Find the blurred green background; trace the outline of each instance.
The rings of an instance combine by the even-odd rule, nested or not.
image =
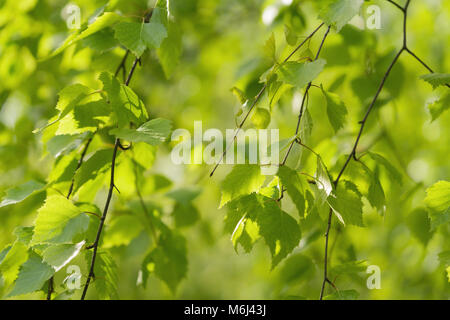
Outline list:
[[[445,113],[433,123],[426,106],[441,94],[418,77],[427,71],[409,55],[403,55],[395,67],[369,120],[360,147],[361,151],[368,148],[387,157],[404,176],[404,183],[400,186],[381,175],[387,201],[385,215],[380,215],[366,202],[364,208],[365,228],[333,224],[331,236],[331,266],[350,260],[366,260],[368,265],[378,265],[381,270],[381,290],[369,290],[366,286],[367,273],[363,272],[333,279],[340,290],[355,289],[363,299],[450,299],[450,285],[444,265],[439,262],[438,254],[450,248],[449,225],[445,224],[432,233],[413,210],[424,207],[425,189],[439,180],[450,180],[450,112]],[[260,88],[259,77],[272,65],[261,49],[273,31],[276,40],[278,61],[284,59],[293,48],[285,42],[285,27],[289,28],[301,39],[319,25],[318,10],[326,1],[273,0],[173,0],[170,8],[182,32],[183,53],[171,79],[166,78],[154,52],[145,53],[130,85],[145,103],[151,117],[163,117],[173,121],[174,127],[193,130],[194,120],[202,120],[204,128],[232,129],[235,124],[234,114],[241,106],[230,90],[235,85],[251,98]],[[174,204],[165,194],[171,190],[194,187],[201,191],[194,203],[201,217],[191,226],[179,229],[187,240],[189,271],[174,295],[163,282],[151,276],[145,289],[136,285],[141,262],[149,245],[149,236],[143,232],[130,240],[129,245],[113,246],[111,250],[119,267],[118,282],[119,296],[124,299],[243,299],[318,298],[322,279],[324,232],[325,225],[312,228],[304,234],[300,246],[274,270],[270,271],[270,253],[261,240],[250,254],[236,253],[223,224],[225,209],[219,210],[220,183],[231,169],[229,165],[221,166],[213,177],[209,179],[210,165],[174,165],[170,160],[171,143],[159,148],[155,161],[146,174],[151,181],[165,177],[169,180],[144,195],[147,202],[161,208],[167,222],[172,225]],[[55,160],[42,141],[42,135],[31,133],[54,115],[58,91],[73,82],[99,88],[98,75],[103,70],[114,72],[125,51],[117,45],[101,51],[88,39],[49,59],[44,59],[61,44],[70,32],[61,14],[66,2],[58,0],[0,0],[0,190],[6,190],[32,179],[44,182]],[[314,124],[309,146],[319,153],[335,177],[345,154],[349,153],[361,119],[387,67],[402,43],[402,13],[385,0],[365,2],[360,19],[355,19],[338,34],[332,31],[320,56],[327,60],[325,70],[314,82],[340,95],[350,111],[345,128],[335,134],[328,122],[322,120],[326,111],[320,90],[311,88],[309,106]],[[412,0],[408,20],[408,45],[436,71],[444,73],[450,71],[450,2],[443,0]],[[18,204],[0,208],[0,248],[14,240],[13,231],[16,227],[31,225],[45,198],[45,190]],[[301,94],[292,90],[285,93],[273,110],[270,128],[279,128],[281,139],[293,136]],[[115,0],[112,6],[124,15],[141,16],[153,1]],[[81,23],[85,22],[108,1],[72,1],[81,8]],[[364,28],[368,5],[378,5],[381,10],[381,30]],[[109,218],[113,219],[133,196],[132,189],[115,196]],[[309,42],[310,51],[316,52],[325,28]],[[127,173],[118,171],[119,190],[126,189]],[[295,149],[289,164],[294,167],[302,155]],[[102,190],[94,200],[101,207],[106,194]],[[284,210],[293,215],[293,205],[287,198]],[[316,160],[310,155],[304,155],[306,166]],[[267,109],[269,103],[265,97],[259,105]],[[306,48],[298,53],[298,58],[309,54]],[[43,298],[42,294],[33,294],[24,298]],[[57,278],[58,284],[65,276],[63,272]],[[96,297],[93,289],[89,297]]]

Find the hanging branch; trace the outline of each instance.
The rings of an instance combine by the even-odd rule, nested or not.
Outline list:
[[[110,183],[107,197],[104,209],[102,214],[94,243],[88,248],[93,248],[92,260],[90,264],[89,273],[82,293],[81,300],[84,300],[91,281],[94,275],[94,270],[95,264],[100,238],[109,207],[111,201],[114,188],[116,188],[114,181],[115,168],[117,153],[118,150],[121,145],[119,138],[116,138],[114,146],[112,159],[111,164],[111,170]],[[135,58],[132,66],[125,83],[125,86],[128,86],[130,82],[140,58]]]
[[[96,132],[94,132],[86,142],[81,154],[80,158],[74,171],[71,182],[66,198],[69,199],[73,191],[75,180],[75,176],[77,172],[83,163],[86,154],[90,144],[91,143]],[[51,300],[51,296],[54,291],[54,276],[52,276],[48,281],[48,288],[46,300]]]
[[[334,183],[334,188],[336,189],[341,178],[351,159],[358,161],[356,155],[356,151],[362,135],[367,120],[380,94],[391,71],[403,52],[407,52],[417,60],[431,72],[433,72],[431,68],[426,65],[423,61],[408,48],[407,43],[407,22],[408,10],[411,0],[407,0],[406,5],[402,7],[393,1],[387,0],[401,10],[403,14],[403,44],[386,71],[384,75],[373,99],[366,112],[363,119],[359,122],[360,126],[360,129],[356,138],[352,149],[338,175]],[[320,295],[320,300],[322,300],[326,283],[332,283],[328,277],[328,251],[329,235],[331,227],[332,217],[332,209],[330,208],[328,217],[328,221],[325,236],[324,265],[324,272],[322,285]],[[449,84],[445,85],[449,88]]]
[[[264,85],[256,96],[255,99],[243,119],[235,130],[235,133],[232,140],[227,147],[223,153],[221,157],[214,167],[209,176],[212,177],[214,173],[223,160],[230,147],[233,145],[236,138],[246,121],[255,106],[259,101],[265,91],[267,87],[267,83]],[[306,42],[313,37],[316,32],[325,24],[322,23],[309,35],[284,59],[282,63],[284,63],[288,61]]]
[[[305,105],[305,101],[309,94],[309,91],[312,86],[312,82],[309,82],[305,90],[302,100],[298,118],[295,134],[295,136],[299,133],[301,120],[304,110]],[[317,52],[314,60],[317,60],[319,57],[325,41],[330,31],[330,27],[328,27],[324,35],[320,45]],[[287,152],[281,164],[281,165],[285,165],[291,151],[296,140],[293,140],[290,144]]]

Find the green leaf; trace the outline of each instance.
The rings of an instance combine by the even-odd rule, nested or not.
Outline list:
[[[123,22],[117,24],[114,28],[115,32],[115,36],[121,44],[131,51],[132,51],[135,56],[139,57],[142,55],[146,48],[158,48],[163,40],[163,39],[167,37],[167,31],[163,24],[150,21],[149,23]]]
[[[432,117],[432,121],[436,120],[440,115],[448,109],[450,108],[450,93],[446,92],[442,97],[429,104],[428,105],[428,109]]]
[[[168,27],[168,36],[162,42],[157,52],[159,60],[162,66],[164,72],[167,79],[169,79],[178,65],[179,64],[182,52],[182,40],[181,31],[179,27],[176,23],[169,22]]]
[[[330,5],[324,7],[322,11],[320,12],[319,17],[325,24],[329,26],[333,26],[336,30],[338,32],[356,15],[358,14],[364,1],[362,0],[338,0]]]
[[[402,184],[402,176],[398,170],[386,159],[382,156],[376,153],[370,152],[368,152],[369,156],[380,165],[382,165],[386,170],[392,182],[393,182],[400,185]]]
[[[335,132],[344,126],[345,121],[347,113],[347,109],[344,103],[337,94],[330,92],[325,91],[322,87],[322,91],[326,99],[327,112],[328,118]]]
[[[297,36],[293,30],[288,25],[284,25],[284,30],[286,41],[290,46],[295,46],[297,43]]]
[[[28,245],[30,242],[32,238],[34,231],[34,227],[19,227],[15,228],[13,233],[16,237],[18,242],[22,242],[23,244]]]
[[[226,229],[229,231],[233,230],[232,239],[235,248],[239,242],[248,253],[261,235],[264,239],[269,248],[272,255],[272,269],[294,249],[299,243],[301,236],[300,228],[295,219],[285,212],[280,209],[278,202],[273,199],[252,193],[254,194],[243,196],[229,203],[228,207],[229,211],[226,220]]]
[[[352,261],[337,265],[331,268],[330,273],[331,274],[335,277],[345,274],[352,275],[352,274],[356,274],[361,272],[365,272],[367,268],[367,264],[366,260],[360,260],[356,261]]]
[[[64,134],[60,135],[57,135],[51,138],[47,143],[47,149],[50,154],[55,158],[65,154],[69,153],[75,149],[80,145],[83,140],[83,136],[78,134]]]
[[[267,198],[262,200],[263,211],[258,214],[257,218],[257,222],[259,226],[259,232],[264,239],[270,250],[272,255],[272,269],[276,267],[279,262],[283,259],[299,244],[301,237],[301,233],[300,228],[295,219],[285,212],[281,210],[276,201]]]
[[[195,206],[191,203],[187,203],[177,202],[174,207],[172,214],[174,218],[175,222],[175,225],[177,228],[190,226],[197,222],[200,216],[199,212]]]
[[[30,180],[24,184],[14,188],[7,190],[7,191],[5,196],[0,204],[0,208],[6,206],[17,203],[22,201],[31,195],[35,192],[42,190],[45,186],[45,184],[34,180]]]
[[[254,125],[257,129],[265,129],[269,125],[271,120],[271,116],[270,112],[266,109],[257,107],[259,108],[255,109],[251,118],[251,120]]]
[[[120,84],[118,80],[110,73],[106,72],[102,72],[99,77],[100,80],[103,84],[103,90],[107,93],[112,109],[115,114],[119,128],[127,127],[131,122],[139,125],[144,122],[147,121],[148,115],[147,111],[143,103],[136,94],[136,93],[127,86]]]
[[[103,149],[97,151],[87,160],[83,164],[77,172],[75,176],[75,191],[89,181],[93,181],[100,175],[110,170],[112,159],[113,150],[109,149]]]
[[[169,287],[174,293],[180,282],[187,275],[187,257],[186,240],[181,235],[175,234],[167,230],[161,234],[158,242],[158,246],[151,251],[144,260],[142,267],[143,283],[145,287],[149,274],[153,273]]]
[[[332,294],[328,295],[323,298],[325,300],[355,300],[359,297],[359,293],[357,291],[353,290],[339,290]]]
[[[45,283],[54,273],[54,271],[52,267],[43,261],[41,257],[33,252],[31,252],[27,261],[21,266],[19,274],[16,281],[13,290],[7,295],[10,297],[34,292],[41,289]]]
[[[56,273],[65,266],[71,261],[79,254],[85,243],[84,239],[83,241],[75,244],[60,244],[52,245],[46,248],[43,252],[42,256],[44,262],[53,267]]]
[[[144,42],[147,46],[149,48],[159,48],[164,39],[167,37],[167,31],[164,25],[151,21],[149,23],[145,23],[143,24],[142,33],[142,38]]]
[[[450,250],[449,250],[439,253],[438,255],[440,262],[441,263],[445,265],[450,265]]]
[[[104,12],[101,16],[97,17],[95,21],[88,26],[84,31],[80,33],[78,32],[71,34],[59,48],[53,52],[50,56],[51,57],[55,56],[63,51],[68,47],[75,43],[92,35],[95,33],[100,31],[112,25],[120,20],[121,18],[119,15],[113,12]]]
[[[263,48],[263,51],[266,57],[273,61],[276,61],[276,45],[274,33],[273,32],[268,40],[266,40],[266,41]]]
[[[426,190],[427,194],[425,202],[430,212],[431,224],[431,229],[433,230],[439,226],[439,225],[447,223],[450,219],[450,182],[446,181],[439,181],[430,187]]]
[[[286,188],[288,194],[294,203],[299,213],[300,217],[304,217],[305,211],[305,207],[304,186],[302,180],[300,176],[296,171],[291,169],[286,166],[281,166],[278,171],[278,175],[281,180],[282,186]]]
[[[419,208],[413,211],[409,215],[407,219],[407,224],[413,235],[426,246],[428,242],[431,238],[432,234],[430,230],[430,220],[427,211],[424,209]]]
[[[435,73],[431,73],[431,74],[422,75],[420,78],[432,85],[433,89],[435,89],[440,86],[445,86],[445,85],[450,83],[450,74]]]
[[[296,283],[309,280],[314,277],[315,271],[315,266],[312,260],[308,257],[302,254],[294,254],[286,259],[279,273],[281,280],[283,284]]]
[[[369,186],[367,198],[372,206],[376,208],[379,212],[383,213],[385,210],[385,195],[379,179],[379,170],[377,165],[373,173],[369,171],[368,171],[370,178],[370,184]]]
[[[227,203],[232,200],[242,195],[249,194],[258,191],[261,187],[265,181],[265,177],[261,175],[261,171],[259,165],[235,165],[232,170],[227,176],[224,180],[222,184],[222,195],[220,204],[219,208],[223,207]]]
[[[5,285],[12,284],[16,279],[18,275],[20,266],[28,259],[28,252],[27,245],[20,241],[16,241],[13,245],[6,249],[8,251],[2,251],[2,253],[6,253],[4,257],[0,263],[0,274],[2,275]]]
[[[136,57],[140,57],[143,53],[147,47],[142,38],[143,23],[131,22],[121,22],[114,27],[116,39],[124,46],[132,52]]]
[[[114,129],[109,132],[114,135],[118,138],[133,142],[145,142],[151,145],[156,145],[160,144],[166,140],[170,133],[171,129],[171,122],[168,120],[160,118],[156,118],[158,119],[153,119],[145,123],[135,130],[133,129],[121,128],[123,129]]]
[[[302,88],[315,79],[322,71],[326,63],[325,59],[319,59],[312,62],[307,62],[305,63],[289,61],[281,65],[277,72],[279,79],[293,86],[298,88]]]
[[[118,281],[118,269],[116,264],[110,254],[106,251],[97,251],[96,262],[94,266],[94,272],[95,278],[93,282],[99,297],[99,299],[104,300],[112,299],[113,301],[118,299],[117,287]],[[92,259],[92,251],[87,251],[86,256],[86,260],[90,263]]]
[[[352,185],[345,181],[345,186],[339,185],[335,192],[329,196],[327,200],[330,206],[340,221],[344,225],[348,224],[363,227],[362,208],[363,205],[361,199],[361,195],[356,191]]]
[[[75,218],[81,219],[80,218],[85,221],[84,217],[88,218],[71,201],[60,195],[52,195],[47,198],[43,206],[38,211],[38,215],[35,223],[35,227],[32,242],[33,244],[69,242],[77,234],[84,231],[87,226],[76,222],[79,222]]]
[[[317,188],[325,193],[326,196],[329,196],[333,190],[333,184],[327,169],[323,163],[322,159],[318,156],[317,157],[317,161],[316,178],[318,183],[317,184]]]
[[[112,220],[105,233],[103,243],[103,248],[109,248],[117,246],[125,245],[129,245],[131,241],[139,235],[143,229],[143,224],[137,217],[132,215],[127,214],[116,217]]]

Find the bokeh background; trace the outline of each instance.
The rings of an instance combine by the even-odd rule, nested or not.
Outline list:
[[[445,224],[432,233],[428,231],[426,222],[413,213],[418,208],[424,208],[425,189],[439,180],[450,180],[450,112],[445,113],[433,123],[426,106],[445,89],[434,90],[418,76],[428,73],[419,63],[405,54],[396,65],[369,120],[360,147],[384,154],[403,175],[403,185],[392,183],[383,173],[381,179],[386,195],[387,205],[383,216],[365,202],[364,211],[365,228],[334,224],[331,235],[331,266],[353,260],[366,260],[368,265],[378,265],[381,270],[381,290],[369,290],[366,286],[367,275],[364,271],[339,277],[334,281],[340,290],[355,289],[362,299],[449,299],[450,287],[445,268],[437,254],[450,248],[449,225]],[[264,55],[262,47],[273,31],[277,46],[277,57],[280,61],[293,49],[285,40],[286,24],[300,39],[319,25],[318,10],[326,1],[273,0],[172,0],[170,6],[183,35],[181,60],[170,79],[166,78],[154,51],[145,53],[130,85],[144,102],[151,116],[171,119],[175,128],[193,129],[194,120],[202,120],[204,128],[232,129],[235,124],[235,114],[241,105],[230,90],[235,85],[251,98],[260,88],[259,78],[272,64]],[[235,251],[223,223],[226,209],[218,209],[221,182],[232,167],[222,165],[213,177],[209,179],[210,165],[174,165],[169,158],[172,144],[166,143],[158,152],[145,175],[152,187],[147,188],[146,201],[161,208],[167,223],[173,224],[174,201],[165,195],[176,188],[194,188],[200,192],[194,203],[200,219],[179,231],[187,238],[189,268],[187,275],[174,295],[159,279],[150,276],[146,289],[136,285],[141,264],[152,240],[143,232],[127,239],[128,245],[112,245],[111,250],[118,265],[119,295],[122,299],[248,299],[318,298],[322,279],[324,225],[314,227],[305,234],[299,247],[274,270],[270,271],[270,252],[261,240],[250,254]],[[41,134],[31,133],[54,115],[58,91],[73,82],[99,88],[98,75],[103,70],[114,71],[125,51],[117,45],[101,50],[87,40],[73,46],[53,58],[46,59],[71,32],[61,14],[67,2],[58,0],[0,0],[0,188],[1,192],[32,179],[45,181],[56,159],[48,152]],[[402,14],[385,0],[365,2],[360,19],[355,19],[339,33],[331,32],[321,56],[328,61],[325,70],[315,82],[340,95],[350,111],[345,128],[336,134],[324,117],[326,112],[321,90],[311,88],[309,107],[314,124],[309,146],[320,154],[334,176],[345,154],[349,152],[358,128],[358,124],[386,69],[402,42]],[[450,2],[443,0],[412,0],[408,21],[408,45],[437,72],[450,72]],[[14,240],[13,231],[17,226],[31,226],[47,194],[44,190],[18,204],[0,208],[0,248]],[[288,138],[294,134],[301,93],[292,90],[285,93],[273,110],[269,128],[279,128],[281,138]],[[122,194],[115,196],[109,219],[118,216],[123,205],[134,197],[133,185],[127,184],[126,169],[121,177],[120,169],[117,178]],[[141,16],[153,1],[116,0],[109,3],[124,15]],[[81,8],[81,22],[86,22],[108,1],[72,1]],[[364,28],[368,5],[377,5],[381,10],[381,30]],[[298,55],[299,58],[317,50],[323,33],[323,28]],[[289,164],[294,168],[302,154],[295,149]],[[101,189],[94,199],[101,208],[106,193]],[[293,204],[287,198],[285,210],[295,216]],[[312,156],[304,155],[306,164],[316,161]],[[36,293],[23,298],[42,298],[43,294]],[[259,105],[268,109],[267,97]],[[95,298],[95,290],[91,290],[89,298]],[[57,275],[58,283],[66,275]]]

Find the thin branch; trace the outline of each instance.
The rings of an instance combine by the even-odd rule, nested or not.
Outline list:
[[[137,162],[133,159],[134,168],[135,180],[135,184],[136,192],[138,196],[140,203],[146,217],[150,216],[150,214],[145,203],[142,195],[140,190],[138,178],[139,178],[138,169],[137,165],[138,166]],[[153,223],[150,218],[148,219],[149,223],[149,226],[152,236],[154,243],[157,244],[158,240],[156,229]],[[134,158],[134,153],[133,156]]]
[[[101,234],[107,214],[108,210],[112,197],[114,186],[114,176],[116,159],[117,153],[119,146],[119,139],[116,139],[113,151],[112,161],[111,172],[110,184],[106,201],[102,216],[100,219],[100,223],[98,229],[94,243],[92,246],[93,250],[92,259],[90,265],[89,273],[82,293],[81,300],[84,300],[91,280],[94,274],[94,270],[97,253]]]
[[[228,151],[233,144],[236,138],[246,121],[255,106],[259,101],[265,91],[267,87],[267,82],[261,89],[258,93],[248,111],[245,116],[236,129],[232,140],[227,147],[223,153],[221,157],[214,167],[209,176],[212,177],[214,173],[223,160]],[[283,63],[287,62],[310,38],[312,38],[317,31],[325,24],[321,23],[318,27],[299,44],[283,61]]]
[[[81,166],[83,162],[88,149],[91,142],[96,132],[94,132],[87,141],[84,147],[79,160],[73,174],[72,180],[68,192],[66,196],[67,199],[69,199],[73,191],[75,180],[75,175]],[[54,277],[52,276],[48,281],[48,288],[46,300],[51,300],[51,296],[54,291]]]
[[[398,8],[403,12],[404,12],[404,8],[392,0],[386,0]]]
[[[299,133],[301,120],[302,118],[305,103],[305,99],[308,97],[309,91],[312,85],[312,82],[309,82],[305,90],[305,95],[304,93],[303,97],[297,123],[295,134],[296,135]],[[314,60],[317,60],[319,57],[325,41],[330,31],[331,27],[329,26],[326,31],[323,37],[320,45],[317,52]],[[293,140],[290,145],[288,150],[282,162],[282,165],[286,165],[285,164],[293,147],[293,145],[296,141],[297,140]]]
[[[117,152],[119,148],[120,144],[120,139],[116,138],[114,146],[112,159],[111,164],[111,172],[110,183],[107,197],[105,205],[103,212],[97,232],[96,238],[93,245],[92,244],[93,252],[92,257],[90,265],[89,272],[83,291],[81,298],[81,300],[84,300],[91,281],[94,275],[94,270],[100,238],[111,201],[114,188],[116,188],[114,181],[115,166],[116,162]],[[127,78],[125,82],[125,86],[128,86],[130,82],[140,58],[135,58],[132,66]]]
[[[407,9],[411,0],[408,0],[403,9],[403,46],[398,52],[389,66],[383,77],[375,95],[365,114],[363,120],[359,122],[360,124],[360,129],[355,141],[351,152],[348,156],[334,183],[334,187],[337,188],[339,181],[352,158],[357,160],[356,155],[356,151],[364,129],[367,120],[380,94],[391,71],[405,49],[406,51],[406,31]],[[328,282],[328,253],[329,235],[331,227],[333,212],[330,206],[325,237],[324,264],[324,273],[320,295],[320,300],[324,299],[323,298],[326,283]]]

